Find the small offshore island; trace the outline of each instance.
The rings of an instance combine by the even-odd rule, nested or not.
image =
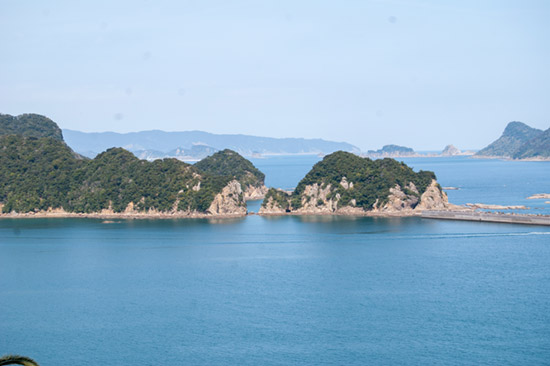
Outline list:
[[[215,153],[192,165],[173,158],[168,158],[151,161],[141,160],[124,148],[111,148],[91,159],[76,153],[64,142],[62,132],[55,122],[37,114],[26,114],[18,116],[0,115],[0,217],[168,218],[208,218],[241,217],[248,215],[246,200],[263,199],[258,215],[336,215],[398,217],[415,216],[431,218],[473,217],[476,222],[484,213],[475,212],[475,208],[449,204],[447,196],[431,171],[414,171],[404,163],[388,158],[373,160],[349,152],[339,151],[327,155],[310,170],[292,193],[264,186],[265,175],[249,161],[234,151],[226,149]],[[540,218],[528,222],[546,225],[547,218],[534,215]],[[506,222],[516,222],[519,215],[506,215]]]
[[[291,193],[271,188],[267,193],[259,213],[265,215],[297,214],[304,215],[321,215],[325,214],[379,216],[412,216],[423,210],[451,208],[446,195],[435,179],[435,173],[428,171],[415,172],[405,164],[389,158],[374,160],[360,157],[351,153],[339,151],[326,156],[323,160],[316,164]]]

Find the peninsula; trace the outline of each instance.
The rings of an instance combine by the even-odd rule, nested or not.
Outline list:
[[[212,160],[198,166],[194,166],[175,159],[166,159],[150,162],[139,159],[130,152],[121,148],[111,148],[91,160],[76,153],[65,143],[58,126],[47,117],[36,115],[24,115],[16,117],[2,115],[0,122],[0,185],[0,210],[3,215],[20,216],[86,216],[91,217],[119,215],[126,217],[210,217],[243,216],[247,213],[242,182],[249,195],[260,194],[265,190],[263,183],[264,176],[248,161],[232,151],[224,150],[212,158],[217,168],[212,167]]]

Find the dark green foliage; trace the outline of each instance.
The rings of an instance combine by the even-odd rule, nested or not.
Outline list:
[[[26,138],[19,136],[10,135],[0,137],[0,202],[4,203],[3,212],[9,212],[13,211],[26,212],[37,210],[45,210],[49,207],[66,207],[68,203],[68,194],[74,187],[76,183],[74,172],[84,165],[85,161],[77,158],[70,148],[61,141],[49,138]]]
[[[57,126],[57,124],[48,118],[37,114],[24,114],[17,116],[13,116],[5,114],[0,114],[0,135],[18,135],[28,137],[34,137],[36,138],[49,137],[63,142],[62,130]]]
[[[264,183],[265,175],[254,166],[251,162],[232,150],[226,149],[214,154],[196,163],[194,166],[204,173],[216,176],[228,176],[239,181],[243,189],[248,186],[261,187]]]
[[[368,210],[373,208],[374,203],[378,200],[381,206],[386,202],[390,193],[389,189],[398,185],[404,189],[411,182],[416,186],[418,193],[409,190],[407,193],[420,196],[426,189],[435,177],[433,172],[425,171],[415,172],[405,164],[389,158],[378,160],[372,160],[368,158],[362,158],[351,153],[339,151],[326,156],[322,161],[314,165],[310,172],[301,180],[292,195],[291,202],[293,209],[300,208],[302,196],[307,185],[317,184],[323,188],[330,184],[331,192],[327,198],[332,199],[338,194],[340,195],[339,206],[347,206],[352,200],[356,200],[356,206]],[[348,182],[353,182],[353,188],[345,189],[340,183],[345,176]]]
[[[187,210],[206,211],[214,198],[232,178],[225,176],[214,176],[202,173],[195,167],[175,159],[167,159],[150,162],[137,159],[133,154],[121,148],[109,149],[92,160],[80,160],[72,150],[59,140],[48,138],[37,139],[11,135],[0,137],[0,203],[4,203],[3,212],[26,212],[44,210],[50,208],[62,208],[70,212],[96,212],[110,208],[116,212],[123,212],[132,201],[135,210],[142,211],[154,210],[166,212],[174,209]],[[200,190],[192,189],[200,183]]]

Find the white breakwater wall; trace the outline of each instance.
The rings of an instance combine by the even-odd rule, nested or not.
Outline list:
[[[422,218],[431,219],[440,219],[455,220],[487,222],[508,223],[517,224],[540,225],[550,226],[550,216],[542,215],[532,215],[510,214],[502,213],[482,212],[460,211],[423,211],[421,215]]]

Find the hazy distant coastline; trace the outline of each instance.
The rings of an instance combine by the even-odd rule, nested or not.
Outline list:
[[[320,139],[288,138],[276,138],[245,135],[221,135],[198,131],[168,132],[156,130],[127,133],[101,132],[85,132],[63,129],[63,136],[68,145],[81,155],[91,158],[110,147],[121,147],[130,151],[139,158],[149,161],[171,157],[190,162],[198,161],[218,151],[228,148],[246,157],[259,158],[270,156],[288,156],[315,155],[324,156],[336,151],[344,151],[375,159],[384,158],[472,156],[476,152],[471,150],[462,151],[452,145],[448,145],[440,152],[418,152],[409,147],[394,145],[386,145],[378,150],[369,150],[363,153],[357,146],[344,142],[337,142]]]
[[[168,157],[173,157],[183,160],[199,160],[219,150],[230,149],[244,156],[251,157],[259,157],[265,155],[322,154],[326,154],[341,150],[356,153],[360,152],[360,148],[345,142],[337,142],[320,139],[288,138],[276,138],[234,134],[216,134],[200,131],[192,131],[170,132],[156,130],[127,133],[103,132],[95,132],[91,133],[64,129],[63,134],[65,141],[77,152],[88,157],[94,157],[99,153],[111,147],[122,147],[132,152],[142,159],[151,160]]]

